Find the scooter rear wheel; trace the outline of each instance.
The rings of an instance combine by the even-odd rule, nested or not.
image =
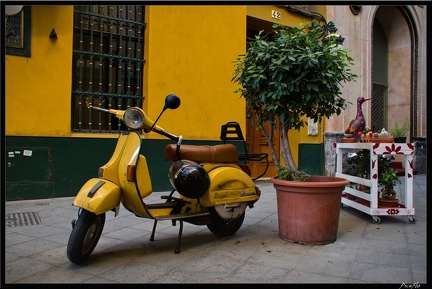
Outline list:
[[[80,264],[86,261],[93,251],[102,233],[105,221],[105,213],[98,215],[85,210],[82,210],[76,222],[72,231],[68,242],[67,251],[67,257],[71,262],[76,264]]]
[[[219,216],[218,212],[213,208],[209,208],[210,213],[211,223],[207,225],[208,229],[214,234],[219,237],[223,237],[230,236],[234,234],[239,230],[243,223],[245,216],[245,212],[244,212],[237,218],[230,220],[226,220]]]

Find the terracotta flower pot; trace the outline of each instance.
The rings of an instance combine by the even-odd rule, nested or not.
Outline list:
[[[355,142],[355,138],[344,138],[342,139],[343,143],[354,143]]]
[[[308,244],[326,244],[336,242],[341,202],[342,192],[349,183],[349,181],[343,178],[330,176],[312,176],[305,182],[297,182],[281,180],[274,178],[270,179],[276,189],[278,214],[279,234],[281,238],[287,241]]]
[[[371,140],[372,142],[377,143],[392,143],[394,142],[394,138],[392,137],[373,137]]]
[[[388,207],[392,208],[397,207],[399,207],[399,200],[397,199],[392,199],[380,198],[379,197],[378,202],[379,207],[384,207],[384,208]]]

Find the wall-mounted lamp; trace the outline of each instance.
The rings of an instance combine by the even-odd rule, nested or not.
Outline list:
[[[53,39],[57,39],[58,37],[56,32],[54,28],[51,30],[50,36],[49,34],[49,38]]]
[[[360,5],[351,5],[349,6],[351,11],[354,15],[358,15],[360,12],[362,8],[362,6]]]
[[[23,5],[5,5],[5,34],[6,38],[17,35],[12,25],[8,22],[8,18],[9,16],[13,16],[19,13],[20,13],[23,8]]]
[[[24,5],[5,5],[5,15],[7,16],[11,16],[17,14],[22,10],[23,6]]]

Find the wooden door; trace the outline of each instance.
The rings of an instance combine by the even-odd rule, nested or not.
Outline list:
[[[246,133],[245,140],[246,138],[248,152],[255,153],[267,153],[269,161],[269,167],[266,173],[262,178],[272,177],[277,175],[276,170],[271,153],[268,146],[266,138],[262,134],[261,130],[251,125],[251,122],[249,118],[247,118],[246,123]],[[247,17],[247,37],[252,38],[258,35],[259,31],[263,30],[271,34],[273,30],[272,25],[274,23],[258,19],[251,17]],[[260,162],[249,162],[249,166],[252,173],[252,178],[260,175],[264,172],[266,165],[266,161],[264,160]],[[280,150],[280,144],[279,131],[274,131],[273,143],[274,143],[276,152],[279,154]],[[265,126],[266,130],[269,126],[268,124]]]
[[[269,167],[266,173],[262,178],[271,177],[277,175],[276,170],[270,150],[265,137],[262,133],[261,130],[252,125],[250,119],[247,119],[246,123],[246,139],[248,152],[253,153],[267,153],[269,161]],[[260,162],[249,162],[249,166],[252,173],[252,177],[259,176],[264,172],[266,165],[266,161],[264,160]],[[278,131],[275,131],[274,134],[273,141],[275,145],[276,152],[280,152],[280,140]],[[265,129],[270,128],[267,123]]]

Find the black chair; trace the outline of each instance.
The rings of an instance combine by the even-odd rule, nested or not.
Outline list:
[[[249,153],[247,149],[247,144],[243,136],[240,126],[238,122],[229,122],[221,126],[221,130],[220,139],[227,143],[227,141],[241,141],[243,144],[244,152],[239,152],[238,155],[239,161],[243,162],[244,165],[240,164],[243,170],[249,174],[253,180],[259,179],[261,177],[265,175],[269,166],[268,155],[267,153]],[[251,172],[248,166],[248,162],[253,161],[260,162],[266,159],[266,167],[263,173],[255,178],[251,176]]]

